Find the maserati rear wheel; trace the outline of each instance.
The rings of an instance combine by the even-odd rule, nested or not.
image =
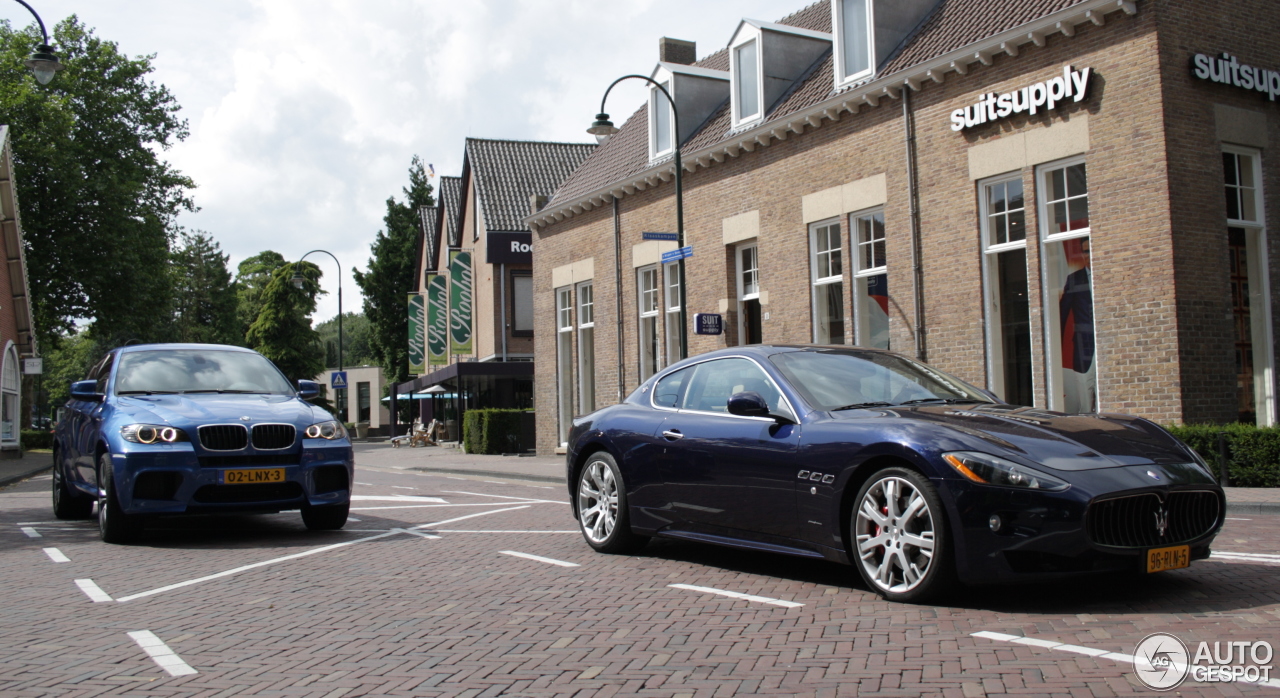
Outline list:
[[[577,493],[577,509],[580,529],[588,544],[598,552],[616,554],[636,552],[648,542],[648,538],[634,533],[630,528],[629,513],[626,502],[627,498],[621,474],[613,457],[606,452],[601,451],[591,455],[579,474]]]
[[[875,473],[860,488],[851,522],[851,538],[856,558],[855,565],[870,588],[888,600],[917,603],[933,598],[954,586],[955,564],[942,503],[933,485],[917,471],[901,467],[890,467]]]

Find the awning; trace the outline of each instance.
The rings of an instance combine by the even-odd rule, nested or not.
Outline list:
[[[460,377],[475,376],[511,377],[534,377],[534,363],[530,361],[494,362],[463,362],[453,363],[429,374],[398,385],[397,392],[422,391],[446,382],[453,382]]]

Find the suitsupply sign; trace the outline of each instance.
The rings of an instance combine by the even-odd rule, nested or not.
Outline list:
[[[472,253],[468,251],[454,251],[450,253],[449,314],[449,333],[452,352],[456,354],[473,354],[472,329],[473,301],[473,284]]]
[[[448,365],[448,286],[446,276],[438,274],[430,274],[427,278],[426,354],[429,367]]]

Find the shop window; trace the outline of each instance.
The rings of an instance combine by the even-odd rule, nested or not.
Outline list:
[[[534,329],[533,292],[533,279],[530,271],[521,271],[511,272],[511,293],[510,306],[512,310],[511,327],[513,336],[520,337],[532,337]]]
[[[573,287],[564,287],[556,290],[557,307],[556,316],[556,334],[559,424],[560,443],[566,444],[574,412],[573,404],[574,392],[574,368],[572,338],[574,329],[573,316]]]
[[[1275,424],[1270,318],[1265,226],[1260,193],[1261,171],[1260,155],[1255,151],[1231,148],[1223,152],[1225,194],[1227,206],[1227,234],[1233,325],[1236,386],[1237,421],[1265,426]]]
[[[680,263],[672,263],[664,266],[664,272],[666,356],[668,364],[684,358],[681,344]]]
[[[762,112],[759,61],[759,40],[751,40],[734,48],[733,74],[732,78],[734,87],[734,121],[735,125],[758,118]]]
[[[651,126],[650,139],[650,158],[653,159],[673,153],[673,115],[671,103],[663,93],[658,88],[650,88],[649,113]],[[672,82],[667,81],[660,84],[670,94],[672,87]]]
[[[9,442],[17,442],[19,431],[18,427],[20,382],[19,367],[19,358],[15,346],[11,343],[5,350],[3,361],[3,366],[0,370],[0,415],[0,441]]]
[[[890,349],[886,257],[886,240],[884,215],[882,210],[850,215],[850,225],[855,254],[853,303],[854,307],[855,343],[859,346],[883,349]]]
[[[1038,186],[1043,220],[1042,249],[1046,335],[1046,357],[1048,378],[1049,408],[1070,413],[1090,413],[1098,411],[1097,364],[1091,258],[1091,247],[1086,166],[1083,160],[1046,166],[1039,169]]]
[[[660,367],[661,357],[659,347],[658,327],[659,303],[658,266],[654,265],[637,270],[637,294],[639,317],[639,380],[643,382],[653,375]]]
[[[843,272],[840,225],[838,219],[812,225],[810,229],[810,239],[812,278],[812,297],[813,333],[815,344],[845,344]]]
[[[358,422],[371,423],[371,405],[370,382],[360,382],[357,384],[358,398]]]
[[[1010,404],[1032,406],[1034,398],[1032,380],[1031,333],[1026,243],[1025,202],[1021,175],[1014,178],[984,183],[980,187],[980,200],[982,216],[984,290],[987,326],[988,388]]]
[[[869,0],[835,0],[836,53],[837,85],[869,77],[872,73],[872,58],[871,9]]]
[[[593,285],[590,281],[577,286],[578,305],[578,344],[579,366],[579,409],[584,414],[594,412],[596,403],[595,384],[595,363]]]
[[[739,330],[739,345],[758,344],[762,342],[762,313],[760,292],[758,246],[754,243],[739,247],[736,252],[737,260],[737,279]]]

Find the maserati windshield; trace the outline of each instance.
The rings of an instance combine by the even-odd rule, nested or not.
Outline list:
[[[977,389],[953,377],[925,365],[894,354],[853,350],[820,350],[779,353],[769,357],[816,410],[834,410],[892,406],[958,403],[991,403],[991,399]]]
[[[185,393],[248,393],[293,395],[294,391],[288,381],[272,363],[258,353],[212,350],[153,350],[122,353],[117,371],[115,391],[117,395],[171,394]]]

